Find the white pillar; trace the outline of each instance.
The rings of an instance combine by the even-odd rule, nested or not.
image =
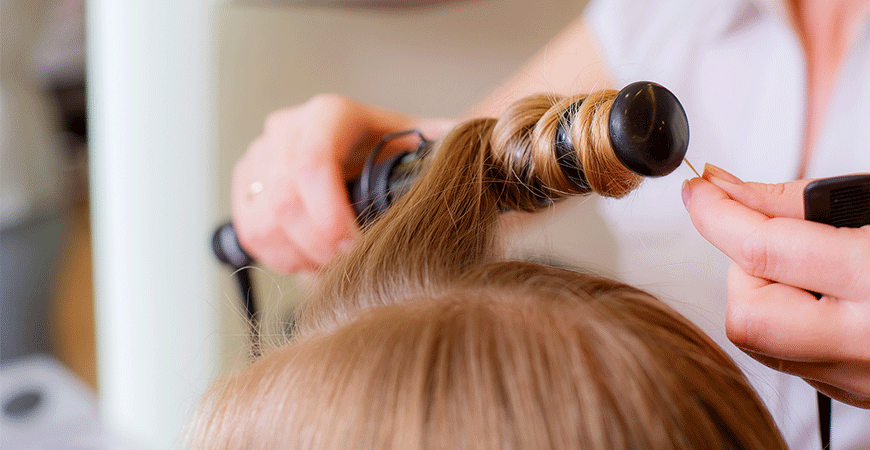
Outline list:
[[[217,268],[210,255],[209,236],[216,222],[215,143],[216,8],[220,0],[87,0],[87,26],[91,185],[99,386],[102,416],[112,431],[148,450],[176,448],[192,407],[218,369],[218,311]]]

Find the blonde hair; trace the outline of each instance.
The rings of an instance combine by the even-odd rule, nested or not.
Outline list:
[[[590,187],[574,188],[546,157],[546,146],[552,147],[558,122],[576,102],[543,95],[522,100],[498,119],[475,119],[459,125],[441,141],[423,175],[405,196],[365,232],[353,249],[330,265],[299,317],[297,332],[287,344],[270,351],[243,372],[218,381],[207,395],[191,435],[191,448],[264,449],[405,448],[666,449],[699,448],[786,448],[772,419],[734,362],[695,326],[645,292],[611,280],[527,262],[498,260],[493,228],[500,209],[539,209],[560,196],[592,191],[621,197],[640,181],[581,153],[607,151],[607,135],[601,136],[607,92],[582,103],[579,113],[590,116],[570,124],[570,134]]]

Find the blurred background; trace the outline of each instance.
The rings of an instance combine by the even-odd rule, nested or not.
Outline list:
[[[3,410],[1,448],[178,448],[196,400],[214,378],[244,364],[248,355],[246,331],[233,278],[211,255],[210,240],[214,228],[229,216],[229,182],[232,165],[261,130],[264,117],[274,109],[302,102],[318,92],[335,92],[416,115],[457,116],[482,98],[581,12],[584,2],[575,0],[241,1],[197,0],[2,0],[2,266],[3,294],[0,327],[0,400]],[[257,270],[256,283],[265,312],[265,334],[276,334],[301,293],[297,281]],[[547,228],[596,226],[592,210],[572,208],[573,219],[550,214],[522,239],[531,246],[548,244]]]

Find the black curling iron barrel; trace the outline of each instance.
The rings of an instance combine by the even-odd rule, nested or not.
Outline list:
[[[635,82],[619,91],[610,110],[608,121],[610,142],[617,157],[627,168],[640,175],[650,177],[660,177],[673,172],[682,162],[688,147],[689,137],[688,121],[685,111],[676,96],[665,88],[655,83],[647,82]]]
[[[608,115],[608,135],[615,155],[626,168],[644,177],[659,177],[671,173],[681,164],[688,147],[689,131],[686,113],[676,96],[664,87],[655,83],[644,81],[629,84],[617,93]],[[381,215],[412,183],[430,144],[419,132],[411,130],[386,136],[368,155],[361,177],[348,183],[349,198],[360,223],[365,224]],[[231,223],[225,223],[215,232],[213,242],[216,257],[237,271],[245,305],[250,319],[254,318],[256,310],[247,268],[255,262],[241,247]],[[570,180],[577,184],[585,183],[585,178],[563,124],[557,134],[554,150],[560,165]],[[421,139],[417,149],[396,154],[376,164],[375,160],[380,151],[392,138],[414,133]],[[565,121],[570,123],[572,117],[568,116]]]

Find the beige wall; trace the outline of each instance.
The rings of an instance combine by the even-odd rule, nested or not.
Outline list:
[[[304,101],[317,92],[337,92],[361,100],[420,115],[451,116],[463,112],[499,84],[582,10],[583,1],[559,0],[479,0],[448,2],[442,5],[415,9],[380,10],[298,7],[267,7],[236,3],[222,7],[219,16],[218,125],[220,212],[228,212],[229,176],[233,162],[242,154],[248,143],[260,133],[263,118],[272,110]],[[535,218],[532,226],[522,233],[523,245],[552,250],[554,233],[573,245],[571,254],[602,254],[596,249],[581,251],[583,245],[606,245],[607,238],[586,239],[599,222],[590,207],[572,208],[569,215],[553,210]],[[233,356],[228,363],[244,358],[244,329],[230,306],[235,307],[236,291],[227,274],[223,288],[226,295],[222,300],[228,327],[223,336],[237,336],[223,345]],[[265,273],[259,274],[259,296],[273,306],[299,297],[294,281]],[[267,321],[274,322],[287,306],[274,306],[267,311]]]

